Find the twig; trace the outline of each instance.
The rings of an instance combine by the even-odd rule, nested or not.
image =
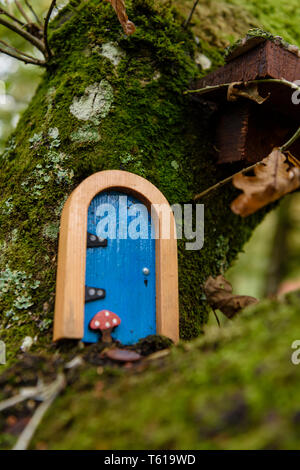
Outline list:
[[[37,60],[35,58],[30,55],[26,53],[21,51],[13,46],[8,44],[8,43],[3,40],[0,40],[0,43],[16,52],[18,54],[33,60]]]
[[[208,194],[209,193],[221,187],[231,181],[235,176],[239,174],[243,174],[249,171],[254,169],[257,165],[261,164],[261,162],[258,162],[230,176],[210,187],[201,193],[196,195],[194,198],[195,202],[196,201],[202,198]]]
[[[45,392],[49,389],[49,385],[45,385],[41,380],[41,382],[39,381],[36,387],[29,387],[23,388],[21,389],[19,394],[0,402],[0,412],[14,406],[19,403],[26,401],[29,399],[36,399],[40,400],[41,398],[45,396]]]
[[[221,328],[220,321],[215,310],[213,308],[213,312],[216,319],[217,323],[219,327],[220,328]]]
[[[22,56],[10,51],[8,51],[0,47],[0,53],[2,53],[21,61],[27,64],[37,65],[42,66],[46,66],[46,63],[47,62],[36,59],[32,58],[32,59],[27,58],[25,54],[22,53]]]
[[[258,162],[253,165],[241,170],[233,175],[230,176],[210,187],[201,193],[196,195],[194,198],[194,202],[202,198],[211,192],[221,187],[231,181],[235,176],[239,174],[243,174],[251,170],[252,170],[258,165],[263,164],[260,162]],[[300,127],[296,132],[291,138],[291,139],[282,146],[280,147],[280,151],[285,152],[299,137],[300,139]]]
[[[22,56],[10,51],[8,51],[0,47],[0,53],[2,53],[14,58],[15,58],[27,64],[37,65],[42,66],[46,66],[46,62],[34,58],[30,59],[25,56],[26,55],[22,53]]]
[[[183,93],[185,94],[196,93],[200,95],[208,93],[217,90],[228,87],[234,84],[239,85],[245,85],[245,86],[253,84],[268,83],[274,83],[283,84],[295,90],[300,90],[300,87],[294,83],[286,80],[284,79],[261,79],[259,80],[253,80],[246,82],[235,82],[210,86],[205,87],[197,90],[187,90]]]
[[[36,47],[42,52],[44,53],[45,51],[45,47],[42,41],[41,41],[26,31],[20,28],[20,27],[9,22],[4,19],[0,18],[0,24],[6,27],[25,39]]]
[[[20,20],[10,13],[3,9],[2,5],[0,8],[0,14],[2,14],[6,16],[14,21],[19,24],[19,25],[24,27],[25,25],[24,23],[20,21]]]
[[[287,150],[299,137],[300,139],[300,127],[299,127],[295,134],[292,136],[290,140],[283,145],[280,149],[283,152]]]
[[[193,6],[187,19],[184,24],[184,25],[185,30],[191,21],[192,17],[199,2],[199,0],[196,0]]]
[[[40,19],[36,13],[32,6],[29,2],[28,0],[25,0],[25,3],[29,10],[30,10],[36,21],[40,26],[44,26],[43,25]]]
[[[15,3],[18,9],[25,20],[29,25],[31,22],[30,18],[28,17],[18,0],[15,0]]]
[[[9,12],[10,13],[12,14],[13,12],[13,8],[12,3],[9,2],[9,0],[4,0],[4,1]]]
[[[28,0],[25,0],[26,6],[29,8],[37,22],[37,24],[33,23],[26,13],[18,0],[15,0],[15,4],[21,14],[26,21],[26,23],[22,22],[13,15],[12,12],[8,12],[1,7],[0,8],[0,15],[6,15],[12,22],[8,21],[0,16],[0,24],[10,30],[17,34],[33,45],[42,52],[45,58],[45,61],[37,59],[0,40],[0,44],[3,44],[6,48],[0,48],[0,52],[22,61],[25,63],[43,66],[47,65],[48,61],[53,56],[48,42],[48,28],[51,16],[56,4],[56,0],[52,0],[51,4],[47,13],[44,25],[41,22]],[[41,31],[43,35],[42,41],[38,36]],[[39,33],[35,34],[35,30],[32,29],[33,25]]]
[[[55,8],[56,4],[56,0],[52,0],[51,4],[46,17],[44,27],[44,42],[46,50],[46,53],[49,59],[50,58],[52,57],[52,53],[48,42],[48,27],[51,16],[54,8]]]
[[[66,383],[64,374],[59,374],[56,380],[51,384],[48,396],[45,400],[36,410],[33,416],[19,437],[17,442],[13,448],[13,450],[26,450],[30,444],[31,440],[35,433],[45,414],[48,410],[56,398],[61,392],[64,388]]]
[[[1,402],[0,403],[0,412],[5,410],[31,398],[33,398],[36,394],[36,392],[32,391],[34,392],[27,394],[29,395],[19,394]]]

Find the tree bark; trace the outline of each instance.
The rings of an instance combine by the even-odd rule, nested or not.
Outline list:
[[[49,42],[54,56],[30,105],[24,114],[1,159],[0,192],[0,268],[2,272],[0,283],[0,320],[4,338],[11,346],[12,355],[17,338],[36,335],[46,343],[51,342],[51,324],[53,319],[58,236],[61,211],[66,198],[82,180],[95,172],[107,169],[122,169],[138,174],[148,179],[162,191],[170,203],[191,203],[193,196],[233,173],[232,167],[217,167],[214,143],[214,109],[207,103],[201,104],[183,93],[200,73],[194,58],[199,49],[191,32],[183,28],[184,20],[171,8],[150,0],[133,0],[127,12],[138,28],[130,38],[125,36],[110,4],[96,0],[70,1],[51,24]],[[198,336],[207,320],[209,310],[203,292],[203,285],[208,276],[223,273],[241,249],[262,217],[262,212],[245,220],[233,214],[229,207],[237,192],[229,184],[205,199],[205,243],[202,251],[186,251],[184,240],[179,242],[180,321],[181,338],[188,339]],[[220,54],[214,54],[213,67],[221,65]]]

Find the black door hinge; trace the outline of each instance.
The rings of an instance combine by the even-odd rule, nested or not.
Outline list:
[[[105,289],[86,286],[85,287],[85,303],[97,300],[104,299],[106,295],[106,293]]]
[[[107,247],[107,239],[104,239],[100,238],[96,235],[92,234],[88,232],[87,235],[87,248],[106,247]]]

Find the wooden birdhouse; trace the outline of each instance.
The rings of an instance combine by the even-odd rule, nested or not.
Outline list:
[[[295,132],[299,126],[300,120],[300,105],[294,104],[292,98],[296,91],[284,84],[282,78],[292,83],[300,79],[300,63],[299,52],[293,45],[290,49],[283,46],[280,41],[273,41],[260,38],[252,38],[236,49],[229,57],[226,65],[193,84],[192,89],[196,90],[211,86],[240,82],[247,82],[260,79],[275,79],[279,81],[263,82],[257,86],[260,97],[266,98],[264,102],[260,104],[247,98],[240,97],[234,102],[228,102],[228,87],[213,89],[204,95],[198,97],[218,104],[218,116],[216,134],[216,145],[218,152],[218,163],[230,163],[243,161],[247,164],[256,163],[266,157],[274,147],[283,145]],[[300,160],[300,144],[299,139],[290,149],[291,153]]]
[[[103,171],[90,176],[77,187],[66,202],[62,215],[60,232],[54,330],[54,341],[65,338],[82,340],[87,343],[94,343],[100,339],[104,341],[117,340],[126,345],[135,343],[140,339],[152,334],[162,334],[177,342],[179,335],[178,291],[177,245],[174,215],[166,199],[158,189],[145,179],[134,174],[122,171]],[[163,236],[163,226],[169,224],[168,238]],[[140,220],[137,225],[137,214]],[[162,219],[167,216],[168,221]]]

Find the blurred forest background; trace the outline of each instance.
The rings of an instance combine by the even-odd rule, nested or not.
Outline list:
[[[34,65],[24,64],[15,59],[4,54],[0,54],[0,80],[4,83],[5,87],[1,86],[1,94],[5,92],[5,96],[0,101],[0,152],[4,150],[6,140],[15,128],[22,112],[26,108],[37,88],[40,78],[44,71],[42,67],[38,67]],[[0,38],[7,43],[24,52],[35,56],[42,59],[42,55],[27,42],[13,32],[0,25]],[[34,22],[35,18],[31,11],[31,6],[42,21],[45,17],[51,1],[47,0],[29,0],[31,1],[20,0],[19,3],[28,17]],[[23,22],[24,18],[12,0],[0,0],[0,6]],[[68,2],[57,1],[58,9]]]
[[[269,214],[255,232],[237,261],[227,274],[228,279],[232,282],[234,293],[251,295],[260,299],[267,296],[273,296],[287,289],[300,288],[300,194],[293,194],[280,203],[276,210]],[[200,0],[193,18],[195,32],[199,35],[197,28],[200,24],[202,38],[206,40],[217,39],[221,47],[228,45],[246,33],[252,18],[255,18],[255,24],[262,22],[274,34],[280,35],[286,40],[300,46],[299,7],[298,0],[291,0],[287,3],[280,0],[265,0],[265,9],[259,0]],[[26,108],[38,85],[41,76],[44,72],[43,68],[32,65],[26,65],[4,54],[0,54],[0,81],[6,86],[0,90],[6,95],[0,97],[0,152],[4,151],[8,137],[15,128],[22,112]],[[35,21],[31,6],[43,22],[50,4],[50,0],[20,0],[19,3],[27,15]],[[0,36],[2,40],[25,52],[39,57],[38,52],[14,33],[0,25]],[[12,0],[0,0],[0,6],[16,16],[22,23],[24,19],[21,12]],[[187,16],[195,0],[173,1],[180,6],[181,12]],[[58,0],[54,16],[68,1]],[[239,28],[233,36],[230,21],[238,24]],[[280,16],[270,15],[270,9],[280,10]],[[207,14],[214,15],[214,21],[206,21]],[[234,15],[244,15],[237,22]]]

